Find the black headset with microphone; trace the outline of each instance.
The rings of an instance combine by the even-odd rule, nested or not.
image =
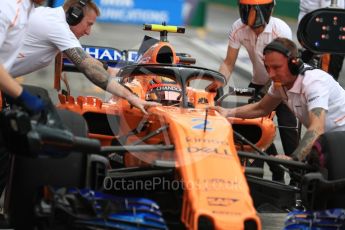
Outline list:
[[[83,9],[87,4],[87,3],[92,0],[79,0],[77,4],[72,5],[66,12],[66,19],[67,23],[71,26],[74,26],[80,23],[82,20],[84,16]]]
[[[297,76],[300,74],[304,74],[305,71],[310,70],[315,68],[309,66],[305,66],[304,63],[300,57],[292,55],[292,52],[281,43],[278,41],[274,40],[265,47],[263,51],[263,54],[266,54],[268,50],[269,51],[274,51],[278,52],[282,54],[288,58],[288,66],[289,70],[292,75]]]

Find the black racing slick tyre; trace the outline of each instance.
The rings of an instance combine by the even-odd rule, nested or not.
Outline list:
[[[49,185],[53,187],[85,187],[85,183],[87,162],[87,154],[71,151],[66,157],[60,158],[52,158],[46,157],[32,158],[21,156],[15,156],[12,166],[10,184],[8,185],[9,197],[6,197],[8,204],[8,213],[10,226],[15,229],[23,229],[27,230],[36,228],[38,221],[35,214],[35,206],[37,202],[41,197],[42,186]],[[50,99],[47,92],[44,89],[36,87],[29,87],[30,93],[38,95],[45,101],[54,116],[61,127],[65,126],[68,129],[74,134],[78,136],[87,136],[87,126],[85,120],[81,115],[67,111],[57,111]]]
[[[85,120],[82,116],[78,114],[67,110],[59,109],[57,111],[61,120],[65,127],[66,128],[70,131],[76,136],[85,137],[87,137],[88,129],[88,128],[87,124]]]
[[[332,132],[324,134],[318,139],[321,145],[322,151],[325,157],[325,166],[327,170],[328,174],[328,180],[330,181],[340,179],[345,179],[345,151],[344,153],[345,145],[345,131],[341,131],[337,132]],[[345,208],[345,202],[343,192],[338,191],[343,195],[336,193],[334,194],[329,202],[329,207],[340,208]]]
[[[345,147],[345,132],[332,132],[323,135],[322,146],[326,159],[326,167],[328,171],[328,179],[331,180],[341,179],[345,179],[345,155],[344,151]]]

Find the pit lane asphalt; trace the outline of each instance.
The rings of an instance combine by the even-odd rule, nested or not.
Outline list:
[[[217,70],[222,59],[226,56],[227,43],[227,39],[230,26],[238,17],[238,10],[230,9],[215,5],[210,5],[207,11],[206,26],[203,28],[193,28],[187,27],[185,35],[169,33],[169,40],[174,46],[177,52],[182,52],[190,54],[197,59],[196,65],[199,66]],[[141,41],[145,34],[158,38],[159,34],[156,32],[143,31],[141,25],[121,25],[101,24],[97,23],[94,27],[91,35],[81,39],[82,44],[104,46],[117,48],[121,50],[128,49],[138,49]],[[54,71],[52,63],[50,66],[18,80],[25,84],[39,85],[47,89],[54,102],[57,102],[57,94],[53,88]],[[72,95],[76,96],[81,95],[93,95],[104,99],[107,95],[102,90],[92,85],[83,75],[69,73],[68,75],[71,88],[72,88]],[[247,87],[249,81],[251,76],[251,67],[249,59],[245,52],[241,51],[239,55],[235,70],[228,85],[239,87]],[[264,230],[269,230],[282,229],[284,219],[287,214],[267,213],[261,213]],[[297,41],[296,36],[297,24],[296,20],[283,18],[289,24],[293,31],[295,41]],[[345,75],[342,71],[339,82],[343,87],[345,84]],[[275,142],[281,151],[279,136],[277,133],[277,139]],[[269,177],[269,170],[265,170],[265,175]]]

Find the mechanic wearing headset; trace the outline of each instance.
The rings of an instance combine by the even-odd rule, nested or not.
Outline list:
[[[85,35],[89,35],[92,27],[100,13],[98,8],[95,3],[90,0],[66,0],[63,7],[52,8],[46,7],[38,7],[30,18],[28,30],[23,46],[10,72],[15,77],[27,74],[49,65],[59,51],[63,52],[88,79],[96,85],[105,90],[115,95],[126,99],[131,104],[146,113],[145,107],[158,105],[158,103],[144,101],[134,95],[128,90],[119,84],[116,80],[111,78],[110,74],[105,70],[102,63],[89,55],[83,49],[78,39]]]
[[[298,22],[308,13],[317,9],[328,7],[331,5],[331,0],[300,0],[299,9]],[[344,0],[337,0],[337,7],[344,9],[345,8],[344,4]]]
[[[307,130],[297,148],[290,156],[279,155],[279,158],[288,159],[293,159],[301,161],[305,159],[310,151],[315,140],[322,134],[326,132],[341,131],[345,131],[345,91],[333,77],[322,70],[313,68],[303,63],[298,56],[298,52],[296,44],[291,40],[284,38],[277,38],[265,47],[264,51],[264,63],[268,73],[273,82],[263,99],[255,103],[231,109],[227,109],[219,107],[210,107],[215,109],[224,116],[229,117],[252,118],[264,116],[270,113],[281,102],[285,103],[294,113],[306,128]]]
[[[233,23],[230,31],[228,48],[225,60],[220,64],[219,72],[225,76],[229,82],[241,45],[245,47],[253,66],[253,77],[249,86],[256,89],[256,94],[261,94],[260,92],[270,84],[270,80],[263,63],[263,48],[274,39],[278,37],[286,37],[291,39],[292,35],[290,27],[282,20],[271,16],[275,4],[275,0],[238,0],[240,18]],[[298,144],[299,139],[297,130],[290,127],[297,127],[297,122],[295,117],[285,105],[281,104],[276,109],[278,121],[279,128],[281,139],[285,154],[289,155],[294,151]],[[283,181],[284,173],[279,169],[274,169],[274,166],[271,166],[273,180]],[[276,155],[277,151],[273,143],[267,151],[269,154]]]
[[[37,97],[32,95],[25,90],[10,76],[8,72],[12,65],[22,45],[22,41],[26,30],[29,16],[34,9],[34,3],[40,4],[45,0],[25,0],[21,1],[5,0],[1,0],[0,3],[0,90],[13,99],[17,103],[21,105],[31,113],[39,113],[43,108],[43,102]]]
[[[40,4],[44,0],[24,0],[20,1],[10,0],[1,0],[0,3],[0,89],[2,93],[6,94],[6,98],[19,105],[25,108],[29,113],[34,114],[38,113],[44,109],[44,105],[41,99],[32,95],[22,88],[22,86],[18,83],[9,75],[8,71],[12,65],[17,55],[22,44],[22,40],[26,31],[28,19],[31,13],[34,9],[34,3]],[[10,155],[4,146],[2,138],[2,134],[0,131],[0,195],[1,195],[6,185],[10,159]]]

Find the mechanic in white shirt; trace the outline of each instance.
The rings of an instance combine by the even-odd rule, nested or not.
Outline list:
[[[298,52],[296,44],[291,40],[284,38],[277,38],[265,47],[264,52],[264,62],[270,77],[274,83],[270,87],[268,92],[263,99],[255,103],[231,109],[226,109],[219,107],[212,107],[220,112],[224,116],[232,116],[244,118],[253,118],[267,115],[281,102],[286,103],[307,129],[298,147],[290,157],[294,159],[304,160],[310,151],[315,140],[322,134],[326,132],[341,131],[345,131],[345,90],[327,73],[321,70],[313,68],[304,64],[298,56]],[[280,155],[280,158],[289,159],[289,157]]]
[[[0,3],[0,90],[11,98],[17,103],[21,105],[31,113],[39,113],[43,108],[43,102],[37,97],[32,95],[25,90],[10,76],[8,72],[12,65],[20,49],[27,27],[27,23],[30,15],[34,8],[34,3],[42,3],[44,0],[24,0],[20,1],[12,0],[1,0]]]
[[[317,61],[318,67],[324,70],[333,76],[337,80],[342,69],[344,57],[344,55],[336,54],[330,54],[328,53],[320,55],[321,54],[315,54],[308,50],[304,50],[302,56],[304,61],[308,63],[313,63],[311,58],[317,57],[318,63]],[[331,5],[331,0],[300,0],[299,9],[298,24],[304,16],[308,13],[318,9],[323,8],[330,7]],[[336,6],[332,6],[333,7],[344,9],[345,5],[344,0],[337,0]]]
[[[263,62],[263,50],[265,46],[277,37],[286,37],[290,39],[292,38],[292,32],[289,26],[282,20],[271,16],[275,4],[275,0],[238,0],[240,16],[238,20],[233,23],[230,31],[228,47],[226,57],[220,66],[219,71],[221,73],[229,80],[233,71],[238,55],[241,46],[244,46],[247,51],[253,66],[253,76],[249,87],[255,88],[257,94],[261,94],[266,85],[269,85],[271,81],[265,68]],[[278,120],[279,130],[284,151],[285,154],[289,155],[294,151],[298,144],[299,137],[296,129],[297,125],[296,119],[292,112],[283,104],[277,106],[276,113]],[[273,145],[266,151],[270,154],[277,155],[277,151]],[[277,176],[277,180],[282,180],[282,176]],[[273,172],[273,178],[278,174]]]
[[[322,8],[329,7],[331,4],[331,0],[300,0],[299,8],[298,23],[302,19],[304,15],[308,13],[317,9]],[[337,0],[337,7],[344,9],[344,0]]]
[[[145,107],[158,105],[157,103],[144,101],[133,94],[121,85],[103,68],[103,64],[99,61],[92,57],[84,51],[78,39],[85,35],[89,35],[92,27],[100,13],[96,4],[91,0],[67,0],[62,7],[53,8],[45,7],[38,7],[30,18],[28,31],[22,48],[10,72],[15,77],[30,73],[46,66],[54,59],[57,53],[61,51],[91,82],[103,89],[115,95],[126,99],[134,106],[146,113]]]
[[[23,107],[32,114],[38,113],[44,109],[43,101],[37,97],[31,94],[27,91],[9,75],[8,70],[12,65],[17,55],[22,44],[22,42],[27,26],[28,19],[34,8],[34,3],[40,4],[44,0],[23,0],[19,1],[15,0],[0,0],[0,90],[6,98]],[[10,154],[4,146],[2,135],[7,135],[2,133],[2,128],[0,125],[0,197],[5,187],[7,182],[10,160]],[[0,103],[4,104],[5,97],[0,97]]]

